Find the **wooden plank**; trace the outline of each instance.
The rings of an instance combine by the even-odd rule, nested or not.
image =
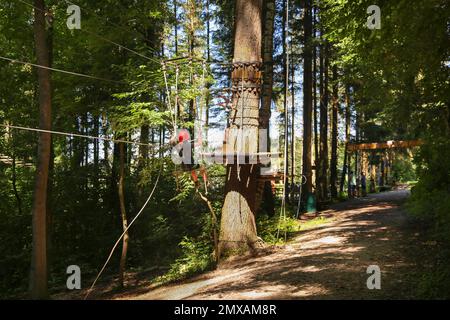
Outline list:
[[[385,142],[365,143],[361,143],[357,144],[353,143],[349,143],[347,148],[348,152],[351,152],[359,150],[374,150],[381,149],[404,148],[410,148],[420,146],[423,144],[423,140],[407,140],[405,141],[389,141]]]

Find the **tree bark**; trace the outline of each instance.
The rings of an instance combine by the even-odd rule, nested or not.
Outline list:
[[[322,94],[320,104],[320,161],[319,184],[318,196],[321,201],[328,199],[328,185],[327,181],[328,171],[328,103],[329,99],[328,80],[329,61],[328,52],[329,52],[327,43],[324,43],[321,49],[322,53],[321,54],[321,92]]]
[[[306,178],[306,182],[304,185],[302,195],[306,198],[312,191],[311,145],[312,139],[311,135],[312,127],[312,50],[313,46],[312,41],[312,0],[305,0],[304,28],[305,38],[304,63],[304,73],[303,86],[304,90],[303,101],[303,127],[304,131],[303,136],[303,174]]]
[[[291,144],[290,148],[291,158],[291,197],[294,201],[293,196],[296,191],[294,187],[296,171],[296,155],[295,126],[295,83],[296,79],[295,74],[295,65],[293,60],[290,67],[291,69],[291,125],[291,133],[290,131],[291,139]],[[291,45],[291,52],[293,52],[292,47],[292,42]]]
[[[34,188],[34,195],[32,209],[32,228],[33,232],[32,239],[32,252],[30,276],[30,294],[33,299],[44,299],[48,298],[47,249],[47,192],[49,168],[51,143],[51,137],[50,133],[40,133],[38,145],[38,159],[36,176]],[[44,0],[35,0],[33,5],[37,8],[34,12],[34,27],[35,45],[37,60],[37,64],[49,67],[50,63],[50,57],[48,47],[46,30],[45,7]],[[39,127],[45,130],[51,130],[51,77],[49,69],[39,68],[37,69],[39,88],[39,106],[40,110]]]
[[[315,185],[318,186],[318,174],[317,169],[319,166],[319,144],[318,125],[318,121],[317,98],[317,47],[315,43],[313,46],[313,74],[312,78],[313,84],[313,107],[314,129],[313,127],[314,133],[314,162],[316,170],[315,179]],[[316,28],[316,9],[314,6],[313,11],[313,38],[315,41],[317,35]]]
[[[100,172],[99,159],[99,149],[100,144],[99,140],[94,140],[93,142],[94,146],[94,150],[93,151],[94,155],[93,164],[93,172],[94,202],[97,204],[99,200],[100,190],[100,185],[99,181],[100,177],[99,170]],[[93,116],[94,126],[94,134],[95,136],[99,136],[100,132],[100,117],[95,115]]]
[[[285,193],[283,196],[285,197],[285,201],[288,201],[288,195],[287,191],[289,188],[289,181],[288,177],[289,173],[289,115],[288,104],[289,82],[289,59],[287,37],[288,29],[287,25],[288,17],[288,12],[289,0],[283,0],[283,26],[282,30],[283,52],[283,57],[284,61],[283,66],[284,97],[283,95],[284,131],[284,159],[283,170]]]
[[[257,140],[258,142],[260,84],[262,25],[262,0],[236,0],[236,8],[234,44],[234,62],[232,78],[233,85],[237,90],[233,90],[233,104],[234,108],[230,118],[230,129],[236,132],[235,140],[242,141],[244,132],[252,137],[243,144],[238,144],[227,142],[227,152],[241,153],[256,153],[258,149]],[[255,217],[258,166],[254,164],[238,164],[235,157],[234,164],[227,165],[227,178],[225,186],[225,199],[222,211],[219,245],[219,256],[225,256],[243,253],[255,248],[259,240],[257,236]],[[250,85],[257,85],[251,90]],[[248,77],[244,77],[245,73]]]
[[[125,231],[128,226],[126,210],[124,190],[125,163],[126,158],[125,153],[125,148],[124,143],[119,143],[119,152],[120,156],[119,163],[119,178],[118,189],[120,208],[121,216],[123,231]],[[128,249],[129,235],[127,231],[123,237],[122,244],[122,249],[120,261],[119,276],[119,287],[122,288],[124,287],[124,274],[126,265],[127,253]]]
[[[344,189],[345,180],[348,172],[349,172],[349,168],[350,158],[348,151],[348,145],[350,141],[351,114],[350,97],[350,88],[348,84],[345,87],[345,98],[346,102],[345,103],[346,107],[345,112],[345,145],[344,160],[342,174],[340,184],[340,192],[343,193]]]
[[[332,199],[337,197],[337,157],[338,135],[338,108],[339,104],[338,89],[338,74],[337,65],[333,65],[333,92],[332,111],[331,148],[330,176],[330,181],[331,195]]]
[[[270,132],[269,134],[270,124],[271,110],[273,90],[273,40],[275,11],[275,0],[264,0],[264,26],[263,49],[263,71],[264,69],[263,80],[262,105],[260,110],[259,125],[260,129],[264,129],[267,130],[267,140],[268,152],[270,152]],[[257,205],[262,200],[264,201],[267,212],[269,216],[275,215],[274,198],[270,181],[267,181],[258,183]]]
[[[12,179],[11,179],[13,190],[16,200],[17,204],[17,208],[19,216],[22,216],[22,201],[19,194],[17,186],[17,182],[16,163],[16,156],[14,151],[13,150],[12,159]]]

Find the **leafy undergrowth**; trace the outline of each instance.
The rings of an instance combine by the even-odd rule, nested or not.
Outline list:
[[[178,244],[182,248],[183,255],[172,263],[168,272],[163,275],[156,278],[153,283],[160,285],[182,280],[212,269],[216,266],[213,256],[213,246],[208,240],[196,240],[186,237]],[[265,215],[258,218],[257,226],[259,231],[259,235],[267,245],[283,245],[293,237],[302,231],[312,229],[323,224],[331,221],[331,218],[319,217],[306,221],[302,221],[291,217],[281,218],[277,216],[269,218]]]
[[[270,245],[282,245],[291,239],[300,232],[306,230],[312,229],[316,227],[329,222],[332,220],[331,218],[319,217],[304,221],[296,219],[291,217],[281,218],[277,217],[269,218],[266,216],[262,216],[258,221],[258,225],[259,235],[264,241],[266,243]]]
[[[200,240],[196,241],[190,238],[186,237],[180,242],[180,246],[183,250],[183,255],[172,263],[168,272],[161,276],[156,278],[153,282],[159,285],[181,280],[185,279],[194,275],[210,270],[214,267],[213,251],[213,247],[208,241]]]

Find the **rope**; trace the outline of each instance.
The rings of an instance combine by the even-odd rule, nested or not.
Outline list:
[[[79,134],[62,132],[58,131],[48,130],[35,128],[16,126],[10,125],[0,124],[0,127],[9,128],[20,130],[36,132],[53,134],[66,136],[73,137],[77,137],[89,139],[108,141],[115,143],[121,143],[137,145],[153,147],[155,149],[156,145],[145,143],[131,141],[123,140],[118,140],[110,138],[105,137],[85,135]]]
[[[67,74],[82,77],[98,80],[110,82],[120,84],[127,84],[126,82],[113,80],[99,77],[92,76],[84,74],[73,72],[55,68],[45,66],[32,63],[9,58],[1,56],[0,55],[0,59],[8,61],[13,63],[26,65],[30,65],[34,67],[45,69],[53,71]]]
[[[176,68],[176,74],[175,91],[175,104],[174,108],[175,118],[175,127],[177,126],[178,120],[178,110],[179,102],[178,104],[179,98],[179,92],[178,88],[179,76],[179,67],[177,63]]]
[[[220,258],[219,253],[219,241],[217,231],[218,231],[217,222],[217,218],[214,210],[211,203],[208,198],[201,193],[197,187],[196,191],[204,202],[207,204],[208,208],[210,211],[212,222],[213,229],[212,231],[213,235],[214,249],[214,254],[215,262],[218,263]]]
[[[166,63],[162,62],[162,67],[164,79],[166,91],[166,99],[168,104],[169,110],[173,111],[171,104],[170,96],[170,92],[168,82],[167,76]],[[172,112],[172,118],[173,128],[174,136],[176,133],[176,122],[175,113],[177,112]]]
[[[85,32],[91,35],[93,35],[102,40],[108,42],[128,51],[133,53],[148,60],[160,63],[160,60],[154,59],[156,58],[151,58],[137,52],[124,46],[117,43],[101,36],[92,32],[90,32],[84,29],[81,29],[82,32]],[[42,12],[47,13],[47,11],[37,7],[32,4],[22,0],[18,0],[21,2],[29,6],[34,8],[34,9]],[[75,4],[65,0],[63,0],[71,4]]]
[[[81,29],[82,31],[94,36],[95,37],[104,41],[112,44],[117,46],[118,47],[135,54],[136,55],[153,62],[160,63],[160,60],[158,59],[152,58],[142,54],[136,51],[122,45],[106,38],[95,33],[88,31],[84,29]]]
[[[95,279],[85,296],[83,300],[86,300],[103,272],[110,260],[112,256],[120,241],[144,210],[151,199],[155,191],[159,181],[161,174],[162,170],[159,170],[159,172],[156,181],[152,190],[149,196],[144,204],[138,213],[133,219],[117,240],[112,248],[108,257],[102,268]]]
[[[138,31],[122,25],[116,24],[110,21],[106,20],[105,20],[93,11],[81,6],[78,4],[68,0],[61,0],[69,4],[79,6],[77,7],[83,8],[83,11],[86,11],[92,14],[98,18],[104,20],[108,24],[125,31],[130,34],[138,35],[140,37],[146,42],[151,44],[151,41],[147,39],[144,35],[139,32]],[[159,53],[159,51],[149,46],[146,46],[146,48],[154,53]]]

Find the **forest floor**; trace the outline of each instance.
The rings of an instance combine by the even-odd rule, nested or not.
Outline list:
[[[422,239],[418,226],[410,222],[402,206],[409,193],[408,189],[375,194],[337,204],[321,214],[332,217],[331,221],[312,229],[300,232],[282,247],[275,247],[257,255],[224,262],[215,270],[184,281],[155,288],[148,286],[109,297],[113,299],[301,299],[405,299],[417,298],[417,280],[430,265],[427,261],[431,259],[434,243]],[[381,270],[381,290],[368,290],[366,283],[369,276],[366,272],[368,265],[378,265]]]
[[[420,279],[433,268],[433,262],[438,248],[435,242],[428,240],[423,226],[408,217],[403,205],[410,193],[405,187],[394,191],[374,194],[332,205],[328,210],[320,212],[320,216],[326,217],[325,222],[294,234],[286,245],[269,247],[256,254],[225,261],[219,264],[218,269],[181,281],[159,286],[152,283],[155,271],[130,273],[126,274],[126,289],[122,291],[112,290],[113,279],[106,280],[93,291],[89,299],[135,299],[139,300],[218,299],[377,299],[408,299],[421,298]],[[378,265],[381,270],[381,290],[369,290],[366,283],[369,276],[366,271],[369,265]],[[85,293],[85,289],[77,292],[55,294],[54,299],[80,299]]]

